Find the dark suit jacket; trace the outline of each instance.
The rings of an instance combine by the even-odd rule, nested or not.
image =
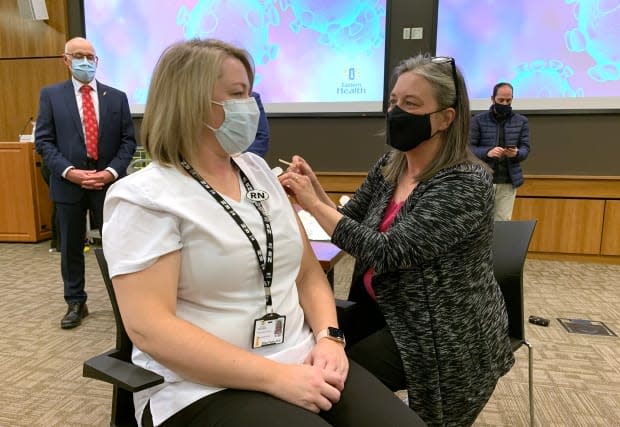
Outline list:
[[[62,173],[70,166],[80,169],[88,169],[85,140],[72,81],[68,80],[64,82],[43,88],[40,93],[39,113],[36,121],[35,140],[36,149],[41,155],[50,171],[50,195],[53,201],[59,203],[74,203],[81,199],[85,190],[62,177]],[[119,177],[123,177],[135,151],[136,145],[133,125],[126,93],[97,82],[97,90],[99,106],[99,133],[97,170],[103,170],[110,167],[118,173]]]

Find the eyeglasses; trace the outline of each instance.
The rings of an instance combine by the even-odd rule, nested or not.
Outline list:
[[[85,58],[89,61],[97,61],[98,59],[97,55],[78,53],[65,53],[65,55],[80,60]]]
[[[445,63],[450,63],[451,65],[453,81],[455,89],[455,100],[452,106],[455,108],[459,98],[458,84],[456,67],[454,57],[437,56],[439,57],[432,57],[431,60],[432,63],[440,64]]]

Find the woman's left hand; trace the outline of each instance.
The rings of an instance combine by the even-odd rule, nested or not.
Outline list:
[[[349,362],[344,349],[344,345],[326,338],[319,340],[304,362],[324,370],[335,372],[339,375],[339,381],[330,385],[342,391],[348,374],[349,366]]]
[[[312,206],[320,201],[313,187],[309,177],[293,172],[286,172],[278,177],[281,184],[289,194],[294,195],[299,205],[305,210],[309,211]]]

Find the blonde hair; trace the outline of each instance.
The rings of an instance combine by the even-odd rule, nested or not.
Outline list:
[[[455,79],[451,61],[436,61],[428,55],[418,55],[401,61],[393,70],[391,86],[393,87],[399,77],[404,73],[411,72],[418,74],[429,82],[438,105],[439,109],[452,107],[457,111],[454,120],[440,136],[443,140],[435,157],[425,169],[415,178],[422,183],[428,180],[441,170],[464,163],[482,163],[471,151],[469,147],[469,126],[471,113],[466,85],[462,75],[455,64]],[[396,183],[406,170],[407,164],[405,153],[392,149],[387,162],[383,169],[383,176],[390,182]]]
[[[248,52],[218,40],[212,39],[203,40],[194,39],[173,44],[163,52],[156,65],[151,81],[141,129],[143,143],[151,159],[166,165],[181,168],[180,161],[181,156],[191,163],[197,152],[200,137],[212,111],[213,89],[220,76],[222,64],[226,58],[232,57],[241,61],[247,71],[251,88],[254,78],[253,62]]]

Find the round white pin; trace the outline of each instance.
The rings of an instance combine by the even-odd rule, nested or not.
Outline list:
[[[266,201],[269,197],[269,196],[268,192],[264,190],[254,189],[255,190],[248,191],[246,195],[246,199],[247,199],[251,202],[261,202]]]

